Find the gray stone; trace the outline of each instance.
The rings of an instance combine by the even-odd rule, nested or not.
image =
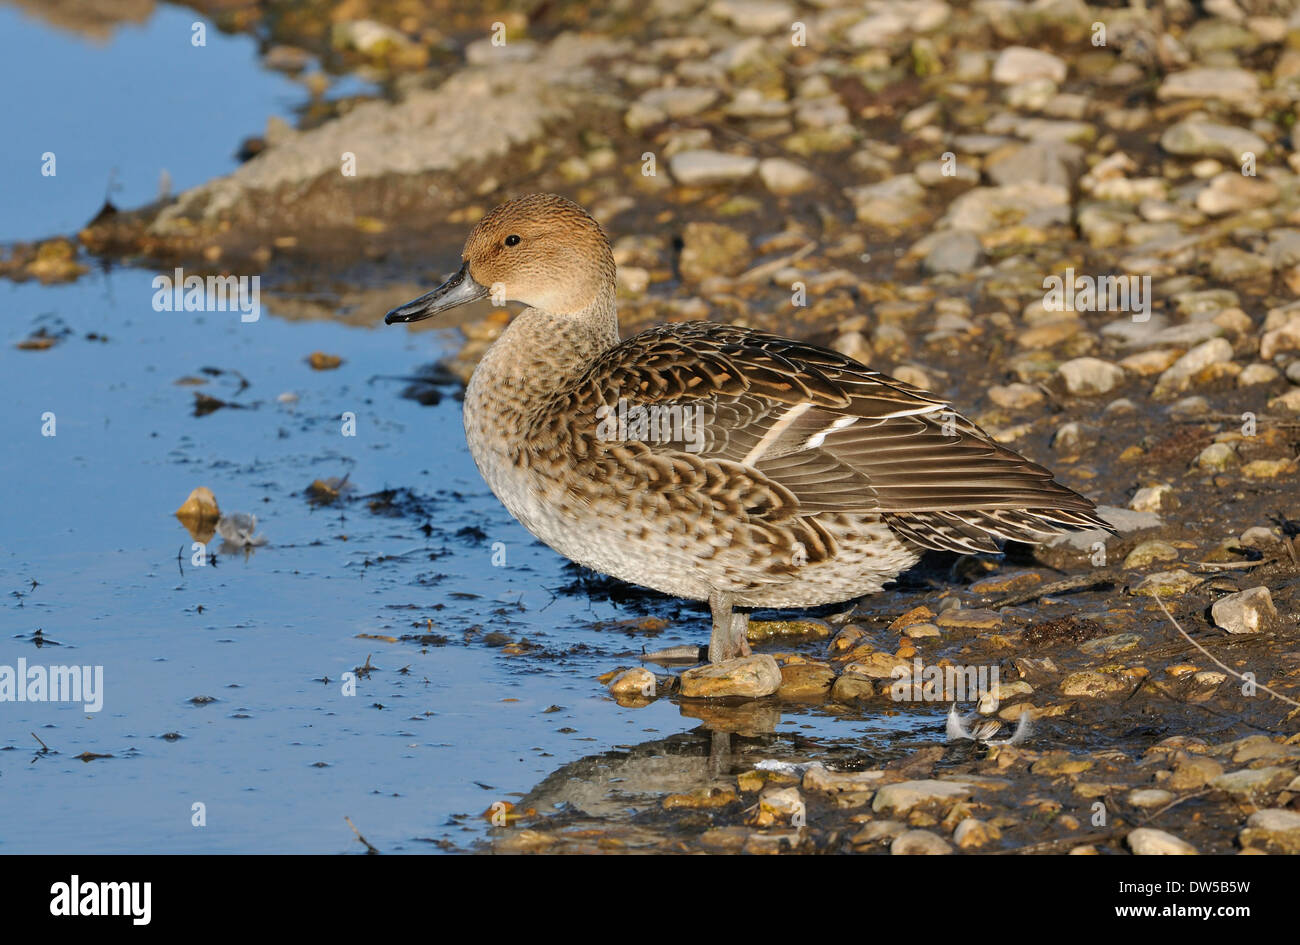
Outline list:
[[[670,168],[674,178],[682,185],[695,186],[743,180],[753,175],[758,167],[758,159],[751,156],[736,155],[710,150],[692,150],[679,153],[670,157]]]
[[[1012,46],[1004,49],[1000,52],[993,68],[992,76],[995,82],[1009,85],[1037,79],[1048,79],[1059,84],[1064,81],[1068,73],[1068,67],[1065,61],[1055,55],[1036,49],[1020,46]]]
[[[923,262],[924,269],[932,273],[964,273],[972,271],[979,263],[983,256],[983,249],[977,235],[965,230],[946,230],[934,234]]]
[[[771,655],[761,654],[728,660],[688,670],[681,674],[681,696],[689,698],[704,698],[737,697],[758,698],[773,694],[779,689],[782,679],[779,667]]]
[[[1257,586],[1219,599],[1211,606],[1211,613],[1216,625],[1232,634],[1255,633],[1265,628],[1279,616],[1267,587]]]
[[[1187,119],[1168,128],[1160,139],[1161,146],[1170,153],[1188,157],[1213,157],[1225,159],[1239,165],[1243,154],[1248,153],[1258,156],[1267,151],[1267,143],[1256,134],[1237,127],[1199,119]]]
[[[906,831],[898,836],[892,843],[890,849],[891,855],[946,855],[952,853],[952,847],[941,837],[932,831],[916,829]]]
[[[1127,835],[1126,842],[1135,855],[1196,855],[1198,851],[1194,846],[1163,830],[1143,827],[1133,830]]]
[[[1124,382],[1126,372],[1116,364],[1093,357],[1082,357],[1065,362],[1059,366],[1058,371],[1063,381],[1067,392],[1076,396],[1093,396],[1107,393]]]
[[[898,814],[904,814],[915,808],[933,806],[946,808],[959,801],[968,799],[973,792],[973,785],[964,782],[933,780],[913,780],[884,785],[877,790],[872,806],[874,811]]]

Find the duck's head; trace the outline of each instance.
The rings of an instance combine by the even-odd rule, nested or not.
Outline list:
[[[489,212],[470,233],[462,253],[463,264],[457,273],[433,291],[387,313],[386,324],[417,321],[489,295],[497,302],[514,301],[557,315],[574,315],[586,310],[614,285],[615,268],[609,242],[598,223],[581,207],[557,194],[534,194],[513,199]]]

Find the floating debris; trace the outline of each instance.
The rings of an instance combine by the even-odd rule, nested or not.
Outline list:
[[[266,538],[255,534],[257,519],[255,515],[248,513],[235,513],[228,515],[223,515],[217,523],[216,532],[228,543],[239,548],[245,548],[263,546],[266,542]]]
[[[1021,743],[1027,739],[1031,731],[1030,715],[1027,711],[1020,714],[1015,732],[1007,738],[995,741],[994,737],[1006,724],[997,719],[983,717],[977,712],[964,717],[959,714],[954,702],[946,722],[946,739],[950,742],[963,739],[970,740],[986,745],[1015,745]]]

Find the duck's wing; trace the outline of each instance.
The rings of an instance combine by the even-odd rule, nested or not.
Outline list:
[[[992,441],[987,434],[934,395],[880,373],[834,351],[753,330],[704,322],[660,326],[628,339],[602,355],[567,396],[562,412],[598,432],[581,449],[598,451],[605,466],[641,479],[635,467],[644,466],[651,481],[671,489],[673,476],[699,474],[696,465],[704,462],[719,489],[771,493],[750,511],[765,516],[810,516],[822,513],[880,513],[896,533],[922,547],[962,551],[995,551],[1001,539],[1035,542],[1064,531],[1110,527],[1096,515],[1093,502],[1054,481],[1046,469]]]

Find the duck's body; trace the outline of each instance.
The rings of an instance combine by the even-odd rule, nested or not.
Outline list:
[[[611,256],[600,228],[578,207],[558,197],[539,195],[505,204],[483,220],[466,246],[466,267],[445,287],[390,314],[389,321],[409,320],[485,293],[487,284],[503,285],[509,298],[542,300],[517,316],[478,364],[467,390],[463,415],[470,449],[484,478],[512,515],[557,552],[596,571],[680,597],[710,601],[715,616],[711,659],[745,653],[744,620],[732,607],[802,607],[847,600],[872,592],[916,562],[924,548],[995,552],[1003,539],[1036,542],[1063,531],[1105,527],[1090,501],[1053,481],[1051,472],[998,445],[939,398],[870,369],[838,353],[758,331],[706,322],[664,325],[619,342]],[[548,294],[540,265],[530,256],[520,292],[496,276],[528,230],[555,220],[577,230],[577,254],[547,248],[540,256],[559,267],[588,253],[590,270]]]

